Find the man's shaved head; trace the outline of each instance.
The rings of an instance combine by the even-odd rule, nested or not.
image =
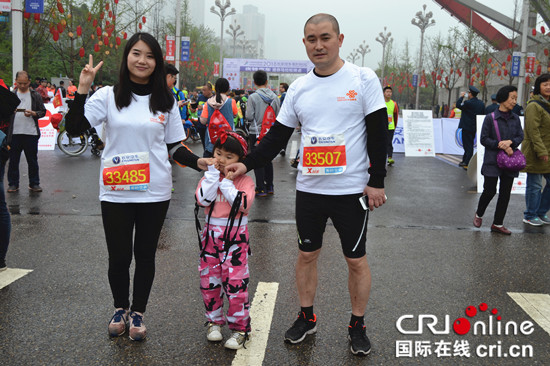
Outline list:
[[[305,33],[305,28],[306,28],[308,24],[318,24],[324,22],[330,22],[332,25],[333,29],[336,33],[338,36],[340,33],[339,25],[337,19],[333,16],[329,14],[324,13],[320,13],[315,15],[314,15],[307,20],[304,26],[304,35]]]

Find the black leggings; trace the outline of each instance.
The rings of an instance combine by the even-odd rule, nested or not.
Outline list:
[[[495,211],[493,224],[498,225],[502,225],[507,209],[510,198],[511,190],[513,185],[514,177],[502,176],[501,175],[500,180],[499,194]],[[497,184],[499,177],[490,177],[484,176],[484,187],[482,195],[480,197],[476,214],[480,217],[484,216],[485,211],[493,197],[495,196]]]
[[[115,203],[102,201],[101,206],[103,223],[109,255],[108,277],[114,300],[114,307],[119,308],[129,308],[130,266],[133,254],[135,258],[135,264],[132,311],[145,312],[155,273],[155,256],[159,237],[169,205],[169,201],[146,203]]]

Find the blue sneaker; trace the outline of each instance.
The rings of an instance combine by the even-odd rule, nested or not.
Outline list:
[[[128,320],[128,316],[129,312],[128,309],[118,308],[115,312],[110,321],[108,327],[109,335],[112,337],[117,337],[121,335],[125,332]]]
[[[524,223],[529,224],[533,226],[540,226],[544,225],[543,221],[540,218],[536,217],[531,219],[525,219],[524,217],[523,221]]]
[[[539,216],[540,221],[544,224],[549,225],[550,225],[550,217],[547,216],[549,215],[545,215],[543,216]]]
[[[141,341],[146,338],[146,328],[143,322],[143,315],[144,314],[132,311],[129,316],[130,318],[129,323],[129,338],[134,341]]]

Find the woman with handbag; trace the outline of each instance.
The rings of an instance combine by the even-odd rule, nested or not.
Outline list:
[[[525,112],[525,140],[522,145],[522,150],[525,155],[527,164],[525,170],[527,172],[526,193],[525,195],[526,205],[523,222],[535,226],[541,226],[544,224],[550,224],[550,218],[546,215],[550,208],[550,164],[549,160],[550,146],[550,74],[546,73],[541,75],[536,79],[532,97],[528,103]],[[546,181],[546,187],[542,190],[542,178],[544,177]]]
[[[482,223],[482,218],[488,205],[496,193],[497,183],[500,178],[499,193],[491,231],[503,234],[510,235],[511,231],[503,226],[503,221],[507,210],[514,179],[525,165],[513,167],[511,163],[517,159],[522,160],[521,151],[517,150],[524,137],[519,118],[512,110],[517,102],[517,88],[509,85],[501,88],[496,95],[499,108],[494,112],[486,116],[482,127],[480,140],[485,149],[484,159],[481,172],[484,177],[484,188],[479,200],[478,206],[473,223],[475,227],[480,227]]]

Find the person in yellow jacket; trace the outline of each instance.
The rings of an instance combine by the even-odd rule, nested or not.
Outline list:
[[[388,158],[387,162],[389,166],[393,165],[395,162],[392,157],[393,153],[393,138],[395,130],[398,120],[398,112],[399,112],[397,103],[391,99],[393,92],[392,87],[388,85],[383,88],[384,97],[386,105],[388,118],[388,123],[387,146],[387,152]]]

